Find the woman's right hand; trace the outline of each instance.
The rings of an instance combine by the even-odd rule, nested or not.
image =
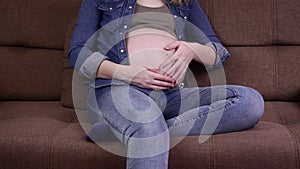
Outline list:
[[[176,80],[166,75],[163,75],[158,69],[152,68],[146,68],[142,66],[136,65],[120,65],[115,73],[116,78],[127,82],[134,85],[144,88],[159,90],[170,89],[168,88],[174,87],[175,81]]]

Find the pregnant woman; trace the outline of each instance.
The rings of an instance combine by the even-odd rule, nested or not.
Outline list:
[[[79,16],[70,46],[69,59],[71,66],[78,70],[80,74],[88,80],[90,85],[90,96],[95,95],[96,107],[91,104],[89,110],[100,110],[88,112],[93,125],[94,132],[103,132],[103,122],[98,122],[96,116],[101,114],[110,130],[114,135],[126,148],[127,162],[127,169],[167,169],[170,144],[170,137],[177,136],[224,133],[243,130],[253,127],[260,119],[264,111],[264,104],[262,96],[255,90],[249,87],[233,85],[225,85],[210,87],[202,87],[192,88],[184,87],[183,83],[189,63],[193,60],[205,65],[208,71],[212,70],[221,66],[229,55],[228,51],[221,43],[213,31],[207,18],[196,0],[82,0]],[[218,122],[216,126],[205,123],[207,119],[212,119]],[[87,41],[92,42],[93,45],[88,45]]]

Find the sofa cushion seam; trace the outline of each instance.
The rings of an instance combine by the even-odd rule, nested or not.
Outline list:
[[[276,106],[272,103],[272,107],[273,105],[274,110],[279,117],[285,129],[294,139],[293,138],[294,146],[292,147],[295,147],[295,152],[294,152],[296,157],[295,162],[296,168],[299,169],[299,163],[300,159],[299,161],[300,156],[299,151],[299,137],[298,139],[297,135],[291,127],[284,121],[279,112]],[[295,142],[294,140],[295,138]]]
[[[273,38],[272,36],[272,42],[273,44],[277,44],[278,43],[277,40],[278,42],[277,38],[278,40],[277,35],[277,5],[276,0],[272,0],[272,27],[273,25],[272,34]]]
[[[69,124],[65,126],[65,127],[61,129],[57,129],[57,130],[53,136],[51,137],[50,146],[50,162],[49,160],[50,167],[48,168],[53,169],[53,144],[54,140],[57,135],[57,134],[61,132],[67,128],[72,124],[70,122]]]
[[[296,155],[296,161],[295,159],[296,163],[295,164],[297,169],[299,169],[299,163],[300,159],[299,161],[300,157],[299,146],[300,142],[299,144],[299,138],[296,133],[290,126],[291,125],[286,125],[286,127],[289,131],[291,135],[295,138],[295,145],[296,153],[295,151]]]
[[[72,119],[71,119],[69,123],[72,124],[70,123],[74,123],[74,121],[75,121],[77,116],[75,111],[75,114],[74,114]]]
[[[210,168],[212,169],[216,169],[216,153],[215,146],[216,148],[215,142],[214,135],[211,135],[211,164]]]
[[[275,59],[274,59],[275,61],[274,70],[275,68],[274,72],[276,89],[276,98],[279,98],[279,85],[278,78],[279,80],[278,75],[278,57],[279,59],[278,52],[278,46],[275,46],[275,55],[274,53]]]
[[[277,117],[280,122],[280,124],[285,125],[286,125],[285,121],[283,120],[279,112],[275,106],[273,102],[271,102],[272,107],[274,111],[277,116]]]

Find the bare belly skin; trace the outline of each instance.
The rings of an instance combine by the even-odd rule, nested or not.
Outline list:
[[[175,51],[168,51],[164,50],[164,47],[169,44],[176,41],[176,38],[167,32],[155,29],[147,28],[142,28],[144,29],[139,29],[134,31],[127,34],[126,41],[127,49],[130,62],[130,64],[135,65],[141,65],[145,67],[155,68],[159,68],[160,64],[169,56]]]

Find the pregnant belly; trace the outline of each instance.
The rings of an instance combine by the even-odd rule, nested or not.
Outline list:
[[[128,33],[126,40],[127,49],[129,57],[130,63],[134,65],[141,65],[145,67],[158,68],[163,61],[171,54],[175,51],[168,51],[164,50],[164,47],[169,44],[177,40],[176,39],[176,38],[167,32],[149,28],[145,28],[143,29],[139,29],[132,32]]]

